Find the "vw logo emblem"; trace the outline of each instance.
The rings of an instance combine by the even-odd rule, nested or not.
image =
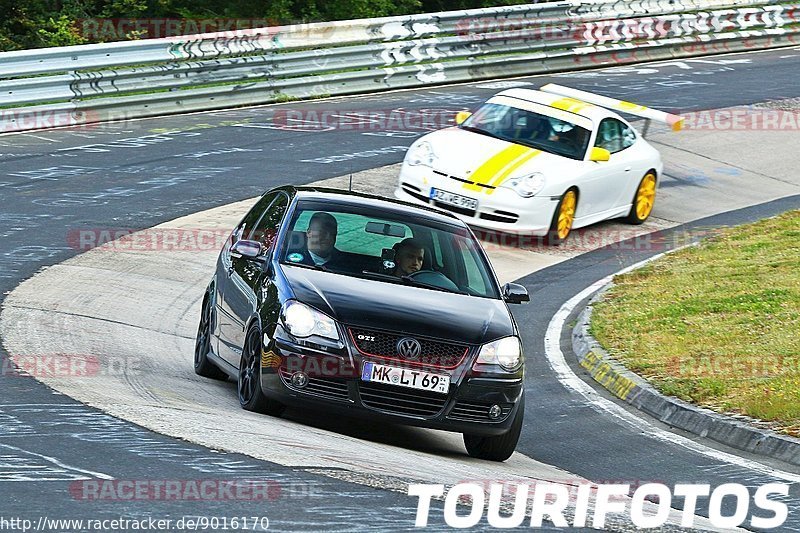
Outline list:
[[[421,345],[415,338],[406,337],[399,340],[396,346],[398,355],[406,359],[415,360],[419,358],[421,354]]]

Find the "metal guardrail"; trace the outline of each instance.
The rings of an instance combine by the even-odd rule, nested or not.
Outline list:
[[[571,0],[563,2],[266,28],[171,38],[0,53],[0,133],[138,117],[268,103],[283,99],[346,94],[550,72],[790,45],[800,43],[800,5],[763,0],[602,0],[598,2]]]

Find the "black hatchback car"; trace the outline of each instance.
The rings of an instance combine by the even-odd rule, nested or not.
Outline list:
[[[266,192],[233,231],[218,257],[215,273],[204,295],[193,364],[198,375],[219,379],[236,378],[242,408],[279,416],[286,405],[310,405],[326,411],[336,410],[399,423],[464,433],[465,448],[472,457],[501,461],[507,459],[516,447],[524,417],[523,352],[518,330],[506,304],[528,301],[526,288],[510,283],[501,288],[482,248],[466,224],[446,212],[379,197],[319,188],[283,187]]]

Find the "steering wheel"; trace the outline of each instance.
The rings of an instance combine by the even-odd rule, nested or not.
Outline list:
[[[428,269],[429,270],[420,270],[407,275],[408,278],[419,282],[449,290],[458,292],[459,290],[456,284],[446,276],[440,272]]]
[[[555,141],[561,146],[567,147],[572,150],[576,150],[578,146],[577,141],[573,136],[569,135],[561,134],[563,135],[559,135],[558,141]]]

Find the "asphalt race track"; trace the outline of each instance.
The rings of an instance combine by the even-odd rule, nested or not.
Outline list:
[[[0,289],[5,295],[43,267],[57,264],[79,253],[68,235],[82,228],[147,228],[171,219],[254,196],[277,184],[302,184],[398,162],[413,139],[424,132],[370,127],[322,130],[294,121],[296,111],[383,112],[399,109],[442,116],[474,106],[501,88],[503,83],[483,83],[108,124],[77,131],[52,131],[0,136],[0,236]],[[417,501],[400,491],[372,489],[366,481],[319,474],[311,457],[306,465],[284,466],[238,454],[221,452],[160,435],[86,407],[30,378],[3,371],[0,378],[0,483],[4,495],[0,515],[60,518],[223,516],[269,516],[271,530],[411,529]],[[651,437],[649,428],[620,424],[561,386],[548,364],[542,341],[550,320],[563,303],[595,281],[660,251],[612,248],[593,251],[522,278],[536,304],[513,309],[523,329],[528,364],[527,383],[529,390],[526,423],[518,452],[595,482],[740,483],[750,486],[787,481],[780,472],[794,473],[787,465],[769,464],[761,471]],[[732,55],[527,79],[534,87],[550,81],[602,93],[676,113],[741,105],[800,96],[800,50],[784,49],[764,53]],[[76,487],[100,473],[119,479],[256,479],[279,486],[267,501],[88,501],[76,496]],[[800,206],[798,195],[663,230],[667,241],[674,232],[747,222]],[[662,186],[698,195],[714,175],[696,175],[680,161],[670,161]],[[790,516],[782,531],[800,530],[800,485],[795,480],[789,500]],[[431,525],[444,527],[440,512],[432,511]],[[772,154],[789,160],[797,154]]]

